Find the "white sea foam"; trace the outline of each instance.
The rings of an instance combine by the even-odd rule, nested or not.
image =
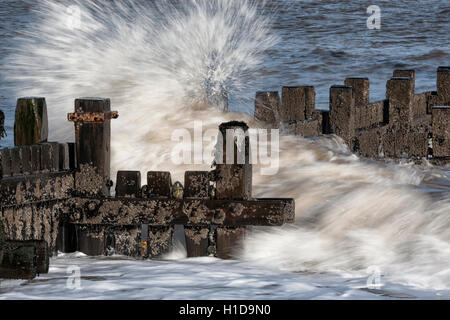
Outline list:
[[[193,120],[202,120],[204,128],[216,128],[219,123],[232,119],[245,120],[252,126],[258,126],[248,115],[222,112],[213,107],[223,92],[227,92],[234,110],[251,113],[251,88],[258,80],[265,50],[277,44],[277,37],[270,32],[270,13],[263,14],[263,3],[258,1],[190,0],[176,3],[169,1],[142,2],[118,1],[69,1],[80,7],[81,19],[80,29],[73,30],[67,23],[69,19],[66,2],[41,1],[36,22],[22,38],[13,53],[6,61],[9,66],[8,79],[17,82],[16,95],[46,95],[49,108],[51,138],[60,141],[72,137],[73,128],[66,120],[65,114],[73,110],[73,99],[82,96],[101,96],[111,98],[114,109],[120,110],[120,119],[113,121],[112,154],[113,175],[118,169],[139,170],[169,170],[178,179],[182,179],[184,170],[209,169],[209,165],[197,166],[174,166],[170,160],[172,147],[171,132],[178,128],[193,128]],[[339,138],[325,137],[311,141],[296,137],[281,137],[280,170],[276,176],[260,176],[255,168],[255,195],[261,197],[293,197],[296,201],[296,224],[280,228],[254,228],[238,257],[270,267],[291,271],[332,272],[361,276],[369,266],[375,265],[396,281],[432,288],[450,288],[450,234],[449,201],[432,202],[427,194],[416,190],[424,176],[421,171],[406,165],[387,165],[364,162],[350,153]]]

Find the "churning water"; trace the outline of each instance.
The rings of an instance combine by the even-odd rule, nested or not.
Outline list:
[[[182,179],[184,170],[209,169],[208,165],[176,165],[171,162],[172,132],[179,128],[193,129],[195,120],[201,121],[205,130],[228,120],[244,120],[257,127],[252,118],[254,92],[263,89],[277,89],[282,85],[308,84],[317,86],[319,108],[326,108],[329,86],[341,82],[348,76],[369,76],[372,81],[372,99],[384,99],[384,87],[394,68],[405,67],[418,69],[418,91],[434,89],[436,67],[450,63],[448,14],[450,10],[445,1],[405,1],[398,3],[381,0],[382,28],[376,31],[367,29],[365,0],[330,4],[326,1],[295,1],[283,0],[267,2],[246,0],[114,1],[24,1],[20,3],[2,0],[0,4],[0,21],[1,102],[6,108],[11,133],[14,98],[21,96],[38,95],[47,97],[50,122],[50,139],[60,141],[72,139],[73,128],[66,120],[66,114],[73,111],[73,99],[84,96],[111,97],[113,108],[119,110],[121,118],[113,121],[112,152],[113,175],[118,170],[170,170],[177,179]],[[279,228],[253,228],[244,247],[238,254],[238,258],[285,271],[312,273],[331,272],[354,277],[365,275],[368,267],[375,266],[393,281],[434,289],[450,289],[450,174],[448,170],[431,166],[424,161],[422,165],[369,162],[352,155],[339,138],[331,136],[306,140],[299,137],[280,137],[280,170],[275,176],[260,176],[257,165],[254,171],[254,195],[258,197],[293,197],[296,201],[296,223]],[[217,108],[223,92],[228,92],[232,113],[223,113]]]

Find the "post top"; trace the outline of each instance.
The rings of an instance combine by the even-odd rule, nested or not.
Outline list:
[[[389,80],[392,81],[411,81],[413,80],[409,77],[393,77]]]
[[[222,132],[224,132],[228,129],[235,129],[240,128],[244,130],[244,131],[248,131],[249,127],[248,126],[245,122],[239,121],[229,121],[231,122],[223,123],[219,126],[219,130]]]
[[[433,106],[432,109],[449,109],[450,111],[450,106]]]
[[[29,96],[25,97],[22,97],[18,98],[18,101],[23,100],[45,100],[45,97],[33,96]]]
[[[102,98],[94,97],[90,98],[89,97],[85,98],[81,98],[75,99],[75,112],[95,112],[99,113],[104,112],[109,112],[111,109],[111,103],[109,98]]]
[[[360,80],[369,81],[369,78],[367,77],[347,77],[346,80]]]
[[[402,72],[406,72],[415,73],[415,69],[396,69],[395,68],[394,73],[400,72],[398,73]]]
[[[105,102],[111,99],[107,98],[91,97],[80,97],[82,98],[77,98],[76,101],[86,101],[84,100],[91,101],[105,101]]]
[[[256,96],[267,95],[279,95],[279,92],[277,91],[258,91],[257,93],[256,91]]]
[[[450,72],[450,66],[442,66],[438,67],[437,71],[440,72]]]
[[[350,90],[354,91],[354,87],[353,86],[339,85],[335,85],[331,86],[330,90],[337,89],[343,89]]]
[[[302,86],[298,85],[300,86],[283,86],[283,90],[284,88],[289,89],[313,89],[316,87],[312,86],[307,86],[309,85]]]

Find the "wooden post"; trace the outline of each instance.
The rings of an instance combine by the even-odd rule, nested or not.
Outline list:
[[[14,135],[14,140],[15,146],[20,146],[38,144],[47,141],[48,135],[48,127],[47,108],[45,98],[37,97],[18,98],[15,116]]]
[[[398,70],[394,70],[393,75],[394,78],[409,78],[411,79],[413,84],[413,88],[415,88],[415,81],[416,79],[415,70],[409,69],[396,69]]]
[[[70,121],[75,122],[75,135],[77,154],[77,171],[75,181],[75,188],[78,193],[83,195],[98,196],[110,196],[110,159],[111,127],[110,120],[117,117],[117,112],[111,112],[110,100],[101,98],[82,98],[75,100],[75,113],[68,116]]]
[[[436,106],[432,108],[432,124],[433,146],[433,157],[437,158],[441,158],[450,157],[450,106]]]
[[[145,189],[146,197],[151,198],[171,198],[171,191],[172,185],[171,176],[170,172],[151,171],[147,173],[147,185]]]
[[[21,158],[21,163],[22,171],[24,175],[27,175],[32,173],[32,161],[31,157],[32,151],[31,146],[24,146],[20,148]]]
[[[330,128],[331,132],[341,137],[349,146],[350,150],[353,150],[353,139],[355,135],[355,99],[354,88],[350,86],[332,86],[330,90]]]
[[[446,67],[439,67],[437,71],[437,93],[442,105],[450,105],[450,67],[448,66]]]
[[[282,104],[281,119],[283,122],[288,121],[301,121],[313,118],[313,113],[315,109],[315,88],[311,86],[300,86],[296,87],[282,87]]]
[[[345,81],[345,86],[351,86],[354,88],[355,94],[355,105],[365,105],[369,104],[370,100],[370,82],[368,78],[347,78]]]
[[[173,226],[167,226],[156,227],[144,225],[140,228],[143,230],[147,229],[149,234],[141,234],[142,242],[140,247],[145,247],[145,257],[157,257],[169,251],[172,245],[173,235]],[[143,195],[148,198],[161,198],[168,199],[172,198],[172,181],[170,172],[164,172],[152,171],[147,173],[147,184],[143,191]]]
[[[252,166],[250,163],[250,142],[247,134],[249,129],[246,123],[233,121],[219,125],[219,143],[217,148],[216,161],[216,192],[215,196],[217,199],[240,200],[249,200],[252,196]],[[216,230],[216,234],[217,256],[222,259],[228,259],[232,257],[233,251],[240,243],[243,239],[245,235],[245,228],[228,228],[219,226]]]
[[[272,128],[279,128],[280,122],[280,99],[278,91],[272,92],[257,92],[255,100],[255,107],[254,116],[255,120],[262,122],[268,125]]]
[[[11,165],[12,175],[14,176],[18,176],[22,175],[22,171],[21,164],[22,161],[21,156],[21,150],[18,148],[14,148],[10,150],[11,160]]]
[[[393,77],[387,83],[386,95],[389,102],[389,122],[391,126],[396,131],[409,129],[413,119],[413,113],[412,106],[414,95],[414,82],[412,78],[400,77]]]
[[[4,177],[8,177],[12,175],[12,171],[11,154],[11,150],[6,148],[0,150],[0,178]]]
[[[219,178],[216,182],[216,199],[242,199],[246,200],[251,198],[252,190],[252,167],[250,163],[250,146],[248,132],[248,126],[243,122],[231,121],[233,122],[224,123],[219,126],[219,143],[216,155],[216,173]]]
[[[117,171],[116,188],[116,197],[136,197],[136,198],[140,197],[141,191],[141,176],[140,171]]]
[[[41,161],[42,155],[42,145],[35,145],[31,146],[31,169],[32,173],[38,173],[42,171],[43,169]]]
[[[196,226],[198,227],[184,226],[187,253],[188,257],[194,257],[207,256],[209,253],[208,249],[209,247],[209,243],[210,227]],[[185,173],[185,178],[184,199],[209,199],[209,186],[210,182],[209,177],[209,172],[197,171],[189,171]]]
[[[98,98],[81,98],[75,100],[75,113],[68,114],[68,120],[74,122],[75,126],[76,155],[75,190],[77,194],[90,197],[99,197],[110,196],[110,189],[111,185],[110,176],[110,159],[111,127],[110,120],[118,117],[118,112],[111,112],[110,99]],[[78,250],[89,255],[102,255],[105,251],[105,227],[100,225],[77,225],[76,228],[78,244],[77,245]],[[72,238],[72,235],[67,235],[68,240]]]

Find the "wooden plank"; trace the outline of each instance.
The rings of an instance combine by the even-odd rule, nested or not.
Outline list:
[[[210,227],[194,227],[184,226],[187,253],[188,257],[195,257],[206,256],[208,255]],[[209,177],[209,172],[196,171],[198,172],[189,171],[185,173],[185,182],[184,199],[209,199],[209,186],[210,182]]]
[[[73,174],[66,172],[54,172],[56,173],[36,174],[25,176],[3,178],[0,183],[0,206],[6,207],[30,204],[42,201],[50,201],[61,200],[69,198],[72,196],[73,184]]]
[[[24,146],[20,148],[21,150],[22,171],[24,175],[28,175],[32,173],[32,160],[31,156],[32,152],[31,146]]]
[[[12,174],[11,153],[10,149],[6,148],[0,150],[0,156],[1,172],[0,177],[3,178],[10,177]]]
[[[41,160],[42,158],[41,154],[42,152],[42,146],[40,145],[34,145],[32,146],[31,147],[31,172],[34,173],[38,173],[42,171],[43,169]]]
[[[250,199],[252,192],[252,167],[250,163],[250,148],[249,137],[245,135],[248,131],[248,126],[243,122],[231,121],[233,122],[224,123],[219,126],[219,140],[217,145],[216,158],[215,156],[216,167],[215,171],[216,179],[215,197],[218,199]]]
[[[21,163],[22,161],[22,157],[20,148],[14,148],[10,150],[11,160],[11,172],[13,176],[20,176],[23,174],[22,171]]]
[[[65,210],[71,223],[86,224],[119,225],[138,225],[147,224],[151,226],[160,226],[174,224],[181,224],[191,226],[211,225],[230,226],[261,225],[274,226],[280,226],[285,223],[293,222],[295,211],[293,199],[272,199],[234,200],[164,199],[110,198],[99,199],[83,198],[71,198],[66,201],[67,206]]]
[[[76,188],[78,193],[91,196],[94,195],[110,196],[110,157],[111,129],[110,118],[105,118],[103,122],[76,123],[75,137],[77,149],[77,163],[78,173],[76,176]],[[107,113],[111,111],[110,100],[101,98],[81,98],[75,100],[75,112],[82,113]]]
[[[145,196],[149,198],[159,198],[163,197],[166,198],[171,198],[171,189],[172,185],[170,172],[155,171],[151,171],[147,173],[147,185],[145,189]]]
[[[235,253],[241,248],[243,240],[244,240],[245,236],[246,229],[241,227],[233,228],[235,227],[221,228],[218,227],[216,231],[217,243],[217,257],[221,259],[230,259],[235,258]]]
[[[140,197],[141,193],[141,173],[138,171],[117,171],[116,188],[116,197]]]

